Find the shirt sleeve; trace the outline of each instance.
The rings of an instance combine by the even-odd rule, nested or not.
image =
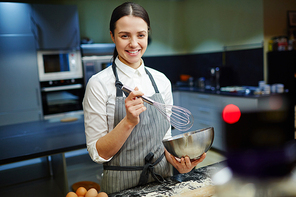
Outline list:
[[[107,97],[106,91],[103,85],[95,78],[91,78],[88,83],[86,88],[84,97],[83,101],[84,119],[85,130],[86,138],[87,149],[92,160],[98,163],[103,163],[111,160],[113,158],[106,160],[99,156],[99,154],[96,148],[96,143],[98,139],[107,134],[108,130],[107,119],[106,107]]]

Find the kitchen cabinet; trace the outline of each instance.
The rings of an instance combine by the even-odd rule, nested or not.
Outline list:
[[[0,36],[0,41],[1,45],[0,50],[0,90],[1,94],[0,103],[0,125],[4,125],[36,120],[40,120],[42,115],[39,85],[39,80],[37,70],[37,63],[36,52],[34,44],[34,35],[4,36]]]
[[[0,3],[0,73],[0,90],[1,94],[0,101],[0,125],[5,125],[18,123],[37,120],[41,119],[42,112],[41,105],[37,64],[36,50],[34,42],[36,40],[30,30],[30,16],[29,18],[30,7],[28,4],[18,3]]]
[[[80,40],[78,18],[78,14],[76,6],[60,5],[46,5],[19,3],[0,3],[0,89],[1,93],[0,102],[0,125],[6,125],[19,123],[39,120],[43,119],[42,110],[40,88],[37,61],[37,50],[62,49],[66,48],[68,49],[79,48]]]
[[[267,56],[268,70],[268,84],[274,84],[279,83],[284,84],[284,88],[288,90],[287,94],[289,99],[289,110],[288,112],[292,118],[290,122],[291,137],[296,138],[296,110],[295,112],[296,106],[296,52],[295,50],[293,51],[276,51],[268,52]]]
[[[77,7],[74,5],[64,5],[32,4],[32,27],[36,40],[38,50],[63,49],[79,49],[80,43],[79,21]]]
[[[274,51],[268,53],[268,83],[271,84],[280,83],[284,84],[284,88],[289,90],[289,97],[290,95],[292,101],[292,105],[296,105],[296,97],[295,99],[296,91],[296,51]]]
[[[268,83],[270,84],[279,83],[283,83],[285,87],[285,88],[289,89],[290,92],[294,92],[295,94],[296,88],[295,78],[296,68],[296,51],[274,51],[268,53]]]
[[[187,91],[182,92],[178,91],[173,93],[174,100],[174,104],[184,107],[190,110],[194,118],[194,126],[189,130],[194,130],[201,129],[209,127],[214,127],[215,136],[214,138],[213,147],[219,150],[226,151],[224,143],[223,126],[223,120],[221,114],[224,107],[229,104],[233,104],[239,107],[242,111],[245,110],[256,109],[258,106],[258,98],[248,97],[240,97],[228,96],[216,94],[209,94],[193,92],[185,92]]]
[[[31,34],[30,17],[31,6],[29,4],[21,3],[6,3],[2,2],[1,4],[0,2],[0,34]],[[3,48],[2,46],[1,44],[1,48]]]

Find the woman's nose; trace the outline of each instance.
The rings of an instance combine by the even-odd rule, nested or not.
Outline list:
[[[130,43],[130,47],[135,47],[139,44],[138,43],[136,38],[131,38]]]

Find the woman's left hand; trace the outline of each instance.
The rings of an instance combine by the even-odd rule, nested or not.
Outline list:
[[[206,155],[206,153],[204,153],[197,159],[190,159],[188,156],[180,158],[177,158],[169,153],[166,149],[165,151],[165,154],[166,158],[168,161],[170,163],[177,169],[179,173],[187,173],[191,171],[196,165],[200,163],[205,159]]]

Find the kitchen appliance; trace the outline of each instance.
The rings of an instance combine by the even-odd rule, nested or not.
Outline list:
[[[187,156],[191,157],[190,158],[190,159],[194,159],[199,157],[204,153],[208,151],[211,147],[214,139],[214,128],[212,127],[207,127],[209,128],[199,129],[201,130],[192,131],[167,138],[163,139],[163,143],[167,151],[169,152],[176,157],[181,158]]]
[[[155,101],[145,96],[141,96],[142,99],[147,103],[155,107],[168,121],[172,126],[181,131],[186,131],[190,129],[193,125],[193,117],[190,111],[185,108],[179,106],[162,104]],[[121,88],[124,92],[129,93],[133,91],[132,89],[128,87],[123,85]]]
[[[235,85],[234,82],[235,77],[231,68],[226,66],[223,66],[219,67],[214,67],[210,68],[210,79],[209,88],[212,90],[220,90],[221,87],[230,86]]]
[[[210,78],[211,90],[219,90],[220,88],[219,77],[220,79],[220,68],[218,67],[214,68],[211,68],[210,70],[211,76]]]
[[[84,92],[83,79],[81,78],[79,79],[75,79],[57,80],[40,82],[43,112],[44,119],[49,119],[58,116],[65,116],[65,114],[71,112],[75,112],[82,115],[82,103]]]
[[[78,50],[45,50],[43,51],[37,51],[37,57],[39,76],[39,80],[42,81],[63,80],[68,79],[83,78],[83,74],[81,60],[81,52]]]
[[[86,56],[82,57],[83,66],[84,76],[84,83],[86,87],[86,85],[88,81],[91,77],[93,75],[106,68],[112,64],[112,55],[104,55],[102,56]]]
[[[113,60],[113,55],[112,57],[115,48],[115,44],[113,43],[95,43],[93,44],[81,44],[82,57],[84,76],[84,80],[85,87],[90,77],[95,74],[102,70],[111,65]]]
[[[57,116],[65,116],[65,114],[69,112],[73,112],[82,113],[82,101],[84,94],[84,84],[82,67],[81,58],[81,52],[78,50],[44,50],[40,51],[37,51],[37,56],[39,77],[41,94],[43,113],[43,119],[50,119]]]

